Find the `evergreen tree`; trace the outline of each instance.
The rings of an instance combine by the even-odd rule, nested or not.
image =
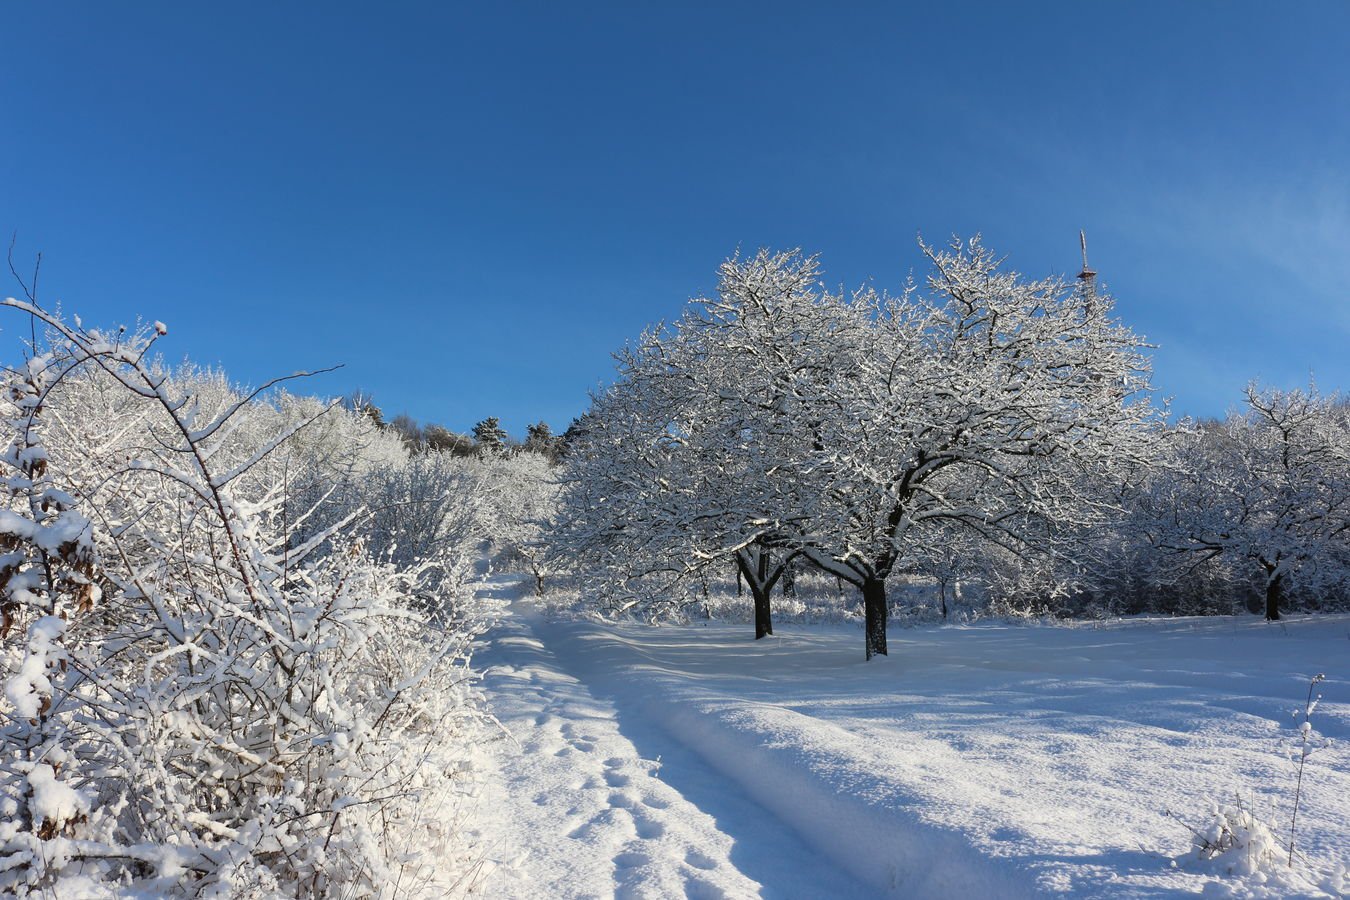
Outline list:
[[[560,460],[567,458],[571,448],[584,438],[588,431],[586,423],[586,415],[584,412],[581,416],[574,418],[565,432],[559,437],[558,456]]]
[[[501,454],[506,450],[507,433],[500,425],[499,418],[490,416],[474,425],[473,430],[473,436],[480,453],[491,455]]]
[[[561,457],[561,438],[553,434],[549,425],[542,420],[535,424],[527,426],[527,437],[523,447],[525,451],[540,454],[551,462],[555,462]]]

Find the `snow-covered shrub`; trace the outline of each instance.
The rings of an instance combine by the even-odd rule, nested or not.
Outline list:
[[[1231,802],[1212,804],[1205,818],[1195,825],[1170,812],[1166,814],[1180,822],[1192,834],[1193,858],[1220,874],[1240,877],[1255,876],[1260,883],[1270,881],[1276,892],[1270,896],[1280,896],[1279,887],[1293,885],[1289,893],[1302,893],[1307,886],[1295,867],[1297,824],[1302,799],[1304,770],[1308,758],[1315,750],[1326,746],[1326,742],[1312,727],[1312,717],[1321,699],[1315,688],[1326,679],[1320,673],[1310,678],[1307,699],[1303,707],[1293,712],[1298,725],[1299,743],[1290,755],[1295,765],[1287,843],[1277,837],[1273,826],[1255,815],[1252,804],[1236,793]],[[1330,880],[1339,884],[1343,876],[1339,870]]]
[[[142,334],[106,334],[64,324],[30,303],[8,302],[53,328],[52,348],[10,371],[4,417],[10,443],[2,458],[9,508],[0,510],[0,600],[4,618],[0,717],[0,893],[39,896],[54,890],[113,894],[120,885],[151,894],[223,897],[449,895],[469,869],[461,846],[442,828],[465,781],[466,748],[478,726],[467,659],[474,626],[463,616],[455,630],[429,627],[418,560],[402,564],[372,555],[361,533],[360,493],[374,461],[341,441],[368,432],[357,414],[287,395],[264,402],[212,373],[166,370],[146,358],[163,326]],[[439,585],[448,594],[460,586],[452,577]]]
[[[375,466],[366,477],[359,497],[370,514],[359,527],[372,555],[416,576],[414,590],[421,606],[434,615],[453,619],[459,614],[451,607],[457,590],[472,575],[471,566],[487,533],[487,490],[479,461],[439,450],[408,455],[400,463]]]
[[[544,595],[546,579],[554,572],[554,565],[544,541],[548,525],[556,510],[560,488],[555,465],[542,453],[524,452],[510,455],[486,456],[480,465],[480,471],[486,482],[483,493],[487,501],[486,520],[488,534],[503,563],[523,566],[533,579],[536,596]]]
[[[1204,861],[1220,860],[1227,874],[1250,875],[1281,863],[1282,847],[1269,826],[1256,818],[1249,805],[1236,795],[1231,803],[1213,803],[1206,816],[1199,824],[1188,826],[1192,832],[1194,853],[1198,859]]]

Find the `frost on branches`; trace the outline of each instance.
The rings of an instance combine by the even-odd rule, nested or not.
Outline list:
[[[1343,397],[1322,394],[1316,389],[1284,391],[1252,385],[1245,392],[1246,407],[1220,422],[1182,423],[1169,446],[1169,462],[1144,505],[1160,549],[1178,565],[1195,566],[1197,560],[1215,563],[1227,570],[1234,594],[1248,586],[1256,591],[1266,619],[1278,620],[1291,594],[1300,595],[1305,608],[1333,608],[1350,593],[1350,410]]]
[[[772,632],[767,595],[789,564],[798,559],[855,586],[864,598],[866,656],[886,652],[887,579],[932,558],[933,541],[953,533],[969,535],[1015,556],[1053,558],[1073,551],[1064,534],[1120,511],[1097,487],[1125,467],[1146,464],[1158,414],[1148,401],[1148,362],[1141,339],[1111,317],[1111,300],[1051,279],[1033,281],[1000,269],[1000,260],[976,239],[941,250],[923,247],[933,269],[924,292],[911,285],[898,297],[865,288],[850,295],[820,289],[815,261],[792,252],[725,262],[717,296],[696,301],[674,326],[652,330],[619,355],[619,380],[596,398],[570,455],[557,536],[558,550],[589,570],[619,609],[644,604],[711,566],[738,566],[756,600],[756,636]]]
[[[467,662],[474,620],[460,614],[454,628],[429,626],[435,612],[463,587],[465,543],[442,543],[434,560],[399,560],[370,553],[366,504],[376,475],[406,464],[407,455],[360,415],[286,394],[240,393],[214,373],[166,370],[148,355],[165,328],[106,334],[68,325],[28,301],[3,302],[48,330],[48,348],[10,371],[5,399],[4,508],[0,508],[0,600],[4,699],[0,705],[0,892],[12,895],[112,895],[124,889],[168,895],[220,897],[451,895],[466,888],[474,860],[455,825],[462,796],[471,789],[467,749],[479,725]],[[437,567],[443,577],[428,582],[426,566]]]
[[[479,473],[484,485],[486,529],[501,563],[523,567],[533,579],[536,596],[544,596],[547,580],[554,570],[545,540],[548,525],[555,513],[559,488],[554,464],[544,452],[522,452],[507,456],[489,456],[483,460]]]

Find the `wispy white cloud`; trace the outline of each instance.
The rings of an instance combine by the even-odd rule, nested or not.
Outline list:
[[[1196,184],[1185,190],[1172,189],[1152,202],[1170,209],[1170,215],[1151,216],[1153,233],[1176,240],[1180,247],[1190,247],[1201,265],[1219,257],[1230,261],[1224,266],[1232,276],[1263,268],[1281,273],[1289,280],[1279,294],[1252,298],[1279,310],[1294,312],[1323,328],[1332,327],[1350,336],[1350,172],[1321,172],[1306,174],[1277,174],[1262,182],[1239,184]],[[1256,290],[1268,289],[1271,285],[1250,286]]]

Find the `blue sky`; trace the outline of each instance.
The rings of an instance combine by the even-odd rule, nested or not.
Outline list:
[[[919,261],[914,240],[978,232],[1028,275],[1077,271],[1079,227],[1124,319],[1158,345],[1155,382],[1183,414],[1222,414],[1251,377],[1284,386],[1350,387],[1350,4],[1193,3],[881,4],[876,5],[650,4],[6,4],[1,13],[0,232],[17,232],[20,263],[43,251],[42,298],[98,324],[160,318],[171,326],[167,352],[222,366],[239,381],[341,362],[346,368],[310,383],[316,394],[368,390],[384,408],[460,429],[497,414],[514,434],[541,417],[560,429],[587,405],[587,391],[611,376],[610,352],[714,283],[715,266],[738,247],[801,247],[821,254],[829,282],[897,287]],[[0,338],[13,354],[26,328],[0,319]]]

